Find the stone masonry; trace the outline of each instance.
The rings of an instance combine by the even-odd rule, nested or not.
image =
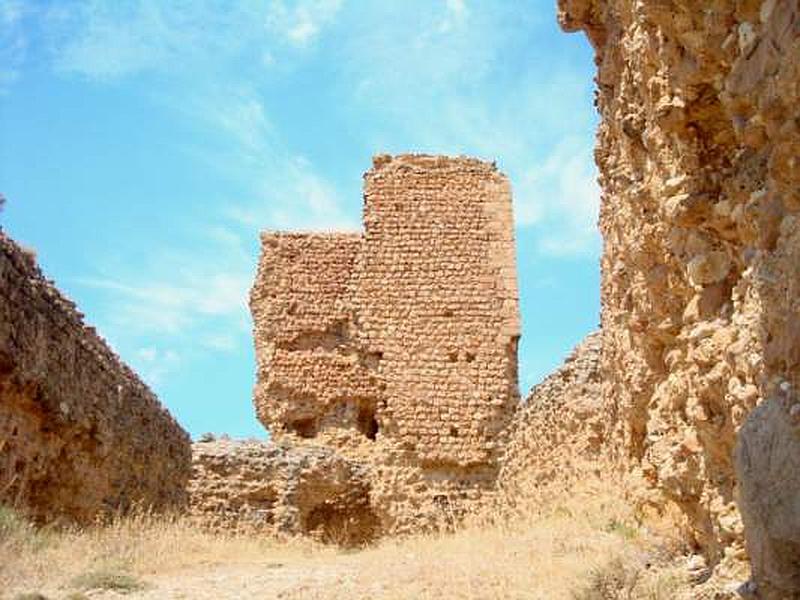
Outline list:
[[[327,446],[369,467],[371,505],[384,531],[410,531],[450,519],[474,505],[493,488],[499,466],[503,433],[518,404],[516,345],[520,336],[510,185],[494,166],[474,159],[416,155],[376,156],[373,167],[365,176],[364,234],[263,233],[259,272],[251,293],[258,371],[255,400],[258,416],[276,440]]]
[[[156,509],[182,506],[186,500],[186,485],[190,470],[190,439],[137,376],[113,352],[91,327],[86,326],[75,306],[44,278],[32,255],[22,250],[0,230],[0,503],[19,506],[39,521],[58,520],[87,523],[102,515],[125,510],[135,504]]]

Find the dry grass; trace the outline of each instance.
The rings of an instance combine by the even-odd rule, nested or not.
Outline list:
[[[141,515],[78,531],[35,530],[9,511],[0,512],[0,589],[12,594],[42,592],[51,600],[93,589],[115,589],[119,592],[134,592],[170,577],[189,577],[194,573],[248,564],[259,570],[287,565],[300,570],[297,585],[279,597],[332,599],[347,598],[470,598],[604,600],[624,599],[663,600],[677,598],[684,586],[682,573],[676,569],[661,539],[657,539],[637,524],[630,510],[609,485],[597,482],[572,489],[556,503],[539,504],[532,497],[511,515],[495,512],[488,519],[485,514],[451,533],[390,539],[358,552],[346,552],[307,541],[281,542],[253,535],[216,535],[204,532],[183,519]],[[333,575],[324,584],[301,573],[319,573],[322,569]]]
[[[165,574],[200,565],[254,561],[303,559],[311,554],[335,556],[335,550],[318,547],[309,542],[282,543],[267,537],[236,535],[216,535],[202,530],[183,517],[143,514],[115,519],[110,523],[81,529],[58,530],[34,527],[11,510],[0,507],[0,598],[4,598],[2,591],[9,590],[15,593],[32,593],[38,590],[78,591],[92,589],[113,589],[131,591],[143,586],[148,577],[158,574]]]

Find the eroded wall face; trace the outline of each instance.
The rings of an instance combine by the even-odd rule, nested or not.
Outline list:
[[[516,357],[519,323],[510,190],[507,180],[491,165],[476,160],[421,156],[379,157],[365,177],[364,235],[263,234],[263,253],[251,300],[259,368],[255,399],[261,421],[276,435],[327,444],[372,466],[371,499],[387,530],[399,531],[422,527],[478,501],[495,483],[503,431],[518,404]]]
[[[703,3],[684,1],[559,1],[562,25],[569,30],[584,29],[596,49],[599,125],[596,155],[603,192],[600,223],[604,239],[602,266],[602,309],[605,418],[620,459],[638,473],[644,498],[673,500],[685,513],[696,540],[713,561],[742,556],[742,523],[735,504],[736,482],[732,461],[737,432],[752,409],[785,381],[796,391],[800,382],[800,167],[797,163],[800,149],[800,21],[795,0],[744,2],[725,0]]]
[[[39,520],[62,519],[86,523],[103,514],[125,510],[135,503],[156,509],[182,506],[186,500],[185,487],[190,471],[190,439],[136,375],[118,359],[93,329],[85,326],[73,303],[63,297],[36,267],[35,260],[0,232],[0,502],[24,508]]]

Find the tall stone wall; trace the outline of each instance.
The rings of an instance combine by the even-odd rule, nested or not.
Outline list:
[[[182,506],[186,500],[185,487],[190,471],[190,443],[187,435],[134,373],[126,367],[92,328],[85,325],[79,312],[42,274],[33,259],[0,230],[0,502],[22,507],[39,520],[60,519],[86,523],[103,514],[124,510],[136,503],[157,509]]]
[[[263,234],[262,257],[251,297],[258,361],[255,401],[259,417],[275,437],[326,445],[371,466],[371,501],[386,530],[401,531],[423,527],[473,506],[492,489],[497,474],[503,432],[518,403],[516,356],[519,327],[510,186],[493,165],[470,159],[407,155],[395,157],[379,156],[365,178],[364,235]]]
[[[602,299],[604,418],[609,424],[608,437],[621,462],[639,475],[644,499],[673,501],[682,509],[694,533],[694,540],[713,561],[742,556],[742,522],[735,502],[737,487],[732,458],[738,431],[753,408],[785,384],[795,398],[800,380],[800,95],[800,19],[796,0],[690,2],[686,0],[559,0],[562,27],[586,32],[597,53],[597,102],[601,115],[596,154],[603,192],[600,223],[604,239],[602,266]]]

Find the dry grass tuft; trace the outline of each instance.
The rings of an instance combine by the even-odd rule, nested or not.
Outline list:
[[[84,591],[99,590],[112,590],[122,592],[130,592],[140,590],[146,587],[144,583],[134,576],[128,573],[107,568],[92,571],[79,575],[72,580],[71,585],[76,588]]]

